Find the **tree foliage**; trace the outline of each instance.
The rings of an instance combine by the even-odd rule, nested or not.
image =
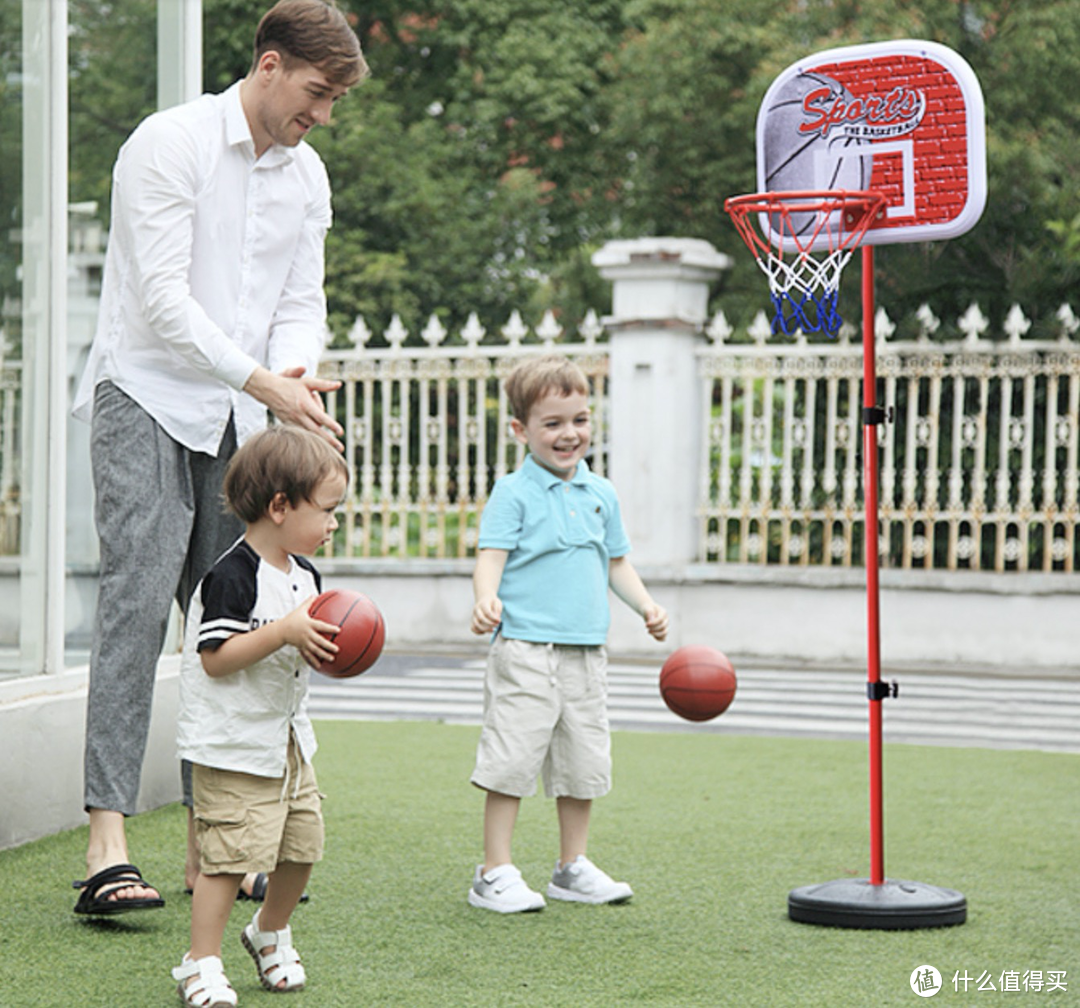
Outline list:
[[[775,76],[798,58],[827,47],[895,37],[927,38],[952,47],[971,63],[982,84],[987,106],[989,197],[983,219],[969,234],[952,241],[883,247],[877,256],[879,299],[896,319],[909,318],[924,301],[945,319],[956,318],[973,299],[999,319],[1014,301],[1046,325],[1069,295],[1080,265],[1080,194],[1067,184],[1080,164],[1076,100],[1061,87],[1080,63],[1080,8],[1066,0],[1033,5],[1003,0],[882,0],[873,4],[827,0],[727,0],[631,0],[591,4],[585,19],[578,4],[564,0],[543,4],[522,0],[385,0],[365,7],[359,28],[378,83],[360,88],[322,148],[330,164],[364,165],[344,186],[336,176],[340,230],[334,247],[352,247],[353,259],[332,280],[333,298],[347,310],[371,304],[377,318],[402,308],[413,324],[435,310],[458,322],[473,307],[491,324],[510,305],[563,306],[569,325],[590,306],[604,311],[607,295],[588,265],[588,252],[608,238],[668,234],[706,238],[734,258],[734,267],[718,286],[716,302],[733,318],[745,322],[765,301],[764,282],[721,208],[726,196],[755,189],[754,127],[760,99]]]
[[[591,252],[609,238],[664,234],[706,238],[736,263],[718,285],[714,305],[744,324],[765,301],[765,284],[721,207],[726,196],[755,189],[754,128],[760,99],[775,76],[799,57],[830,47],[895,37],[927,38],[948,45],[970,61],[986,95],[990,195],[983,218],[969,234],[948,242],[882,247],[877,257],[880,299],[895,319],[909,318],[923,301],[948,320],[975,300],[996,319],[1015,301],[1040,325],[1048,325],[1080,275],[1080,193],[1072,182],[1080,165],[1080,98],[1065,85],[1080,70],[1080,6],[1070,0],[876,0],[592,0],[338,0],[353,19],[374,75],[338,105],[333,125],[312,135],[334,184],[335,226],[328,245],[328,293],[334,331],[343,336],[359,312],[378,330],[396,312],[414,334],[434,312],[452,329],[475,310],[489,330],[502,324],[513,308],[524,309],[533,322],[549,306],[561,310],[563,324],[572,328],[589,307],[606,311],[608,293],[588,262]],[[154,104],[156,0],[71,0],[71,199],[97,201],[106,218],[111,165],[121,141]],[[218,92],[248,71],[254,27],[268,0],[204,0],[204,85]],[[18,109],[18,36],[1,31],[6,140]],[[9,225],[18,218],[18,161],[4,169],[0,211]]]

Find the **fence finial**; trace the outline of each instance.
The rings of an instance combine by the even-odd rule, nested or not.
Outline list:
[[[347,335],[348,339],[353,346],[363,348],[371,340],[372,333],[365,321],[362,315],[358,314],[354,322]]]
[[[875,314],[874,325],[874,331],[875,337],[884,340],[888,340],[895,332],[897,326],[893,323],[884,307],[879,306]]]
[[[433,312],[421,333],[421,336],[427,345],[434,347],[438,346],[446,338],[447,330]]]
[[[958,322],[959,329],[963,332],[968,343],[975,343],[981,335],[989,327],[989,321],[982,312],[977,303],[972,302]]]
[[[1071,306],[1067,303],[1063,303],[1057,311],[1056,316],[1061,325],[1061,330],[1060,339],[1064,342],[1072,339],[1078,328],[1080,328],[1080,321],[1075,314]]]
[[[461,337],[469,348],[476,348],[482,340],[486,334],[486,329],[481,325],[476,311],[471,311],[464,326],[461,331]]]
[[[520,346],[522,339],[528,334],[528,330],[524,323],[518,310],[514,309],[508,321],[500,330],[503,336],[507,339],[508,343],[511,347],[516,347]]]
[[[554,342],[561,336],[563,329],[557,322],[551,309],[547,309],[544,314],[540,323],[535,330],[537,335],[542,341],[545,348],[549,350],[553,348]]]
[[[715,345],[723,344],[733,332],[733,328],[728,321],[724,312],[721,308],[715,314],[704,331],[706,335]]]
[[[759,345],[764,345],[772,334],[772,326],[764,311],[759,310],[752,321],[747,331],[749,336]]]
[[[399,350],[408,336],[408,332],[403,323],[398,313],[394,312],[390,323],[384,334],[391,347]]]
[[[1011,307],[1004,322],[1003,329],[1009,337],[1010,344],[1018,345],[1021,339],[1031,328],[1031,320],[1026,317],[1018,304],[1014,303]]]
[[[589,308],[584,318],[579,327],[579,331],[586,345],[590,347],[594,346],[597,340],[603,333],[603,327],[594,309]]]
[[[918,309],[916,313],[916,317],[919,327],[918,340],[921,342],[927,342],[932,335],[937,331],[940,326],[940,319],[936,316],[927,303],[923,302]]]

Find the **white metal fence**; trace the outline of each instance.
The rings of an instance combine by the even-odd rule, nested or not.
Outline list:
[[[921,309],[914,338],[899,340],[885,311],[877,313],[879,402],[892,410],[892,421],[880,425],[880,552],[883,565],[907,569],[1079,571],[1080,323],[1067,305],[1060,308],[1058,339],[1028,340],[1029,322],[1015,306],[996,333],[975,305],[950,326]],[[606,446],[620,434],[607,423],[609,348],[603,327],[592,313],[568,337],[550,313],[532,328],[515,312],[498,332],[487,333],[473,316],[461,330],[448,331],[433,317],[420,333],[408,334],[397,318],[379,335],[357,320],[347,349],[328,351],[321,372],[344,382],[329,404],[342,420],[353,477],[333,555],[363,558],[461,558],[474,556],[479,515],[495,480],[518,465],[523,449],[511,436],[502,379],[521,355],[554,349],[578,360],[592,382],[595,419],[593,469],[607,472]],[[701,439],[698,561],[798,566],[857,566],[862,562],[861,423],[861,347],[845,334],[832,343],[773,337],[762,315],[744,332],[734,332],[720,313],[706,328],[698,353],[702,390]],[[0,553],[18,554],[20,506],[19,361],[4,359],[0,371]]]
[[[321,376],[342,380],[343,388],[329,396],[328,408],[342,420],[352,476],[339,534],[329,554],[357,557],[461,558],[475,554],[479,515],[495,480],[518,466],[524,449],[510,434],[510,416],[502,380],[521,356],[555,348],[578,361],[590,380],[594,412],[594,470],[603,473],[608,371],[606,348],[597,343],[604,331],[593,314],[583,321],[574,342],[558,342],[563,332],[550,313],[532,331],[516,311],[492,341],[473,315],[460,332],[450,333],[433,317],[415,342],[396,317],[378,341],[360,319],[349,334],[354,348],[327,352],[320,370]]]
[[[883,565],[907,568],[1072,571],[1078,569],[1078,413],[1080,409],[1080,348],[1074,336],[1079,325],[1068,306],[1059,311],[1061,337],[1050,341],[1026,340],[1029,322],[1016,307],[997,334],[974,305],[947,336],[928,308],[920,311],[918,337],[899,341],[884,310],[877,315],[879,402],[893,409],[893,420],[878,428],[881,453],[881,552]],[[604,473],[606,439],[620,436],[606,424],[608,360],[602,327],[591,315],[568,342],[550,313],[532,330],[515,313],[498,333],[486,334],[474,317],[457,333],[432,318],[421,333],[410,336],[396,318],[379,339],[359,319],[350,336],[353,348],[328,352],[321,373],[345,383],[330,401],[345,425],[348,456],[354,475],[335,554],[358,557],[466,557],[474,555],[478,518],[494,480],[517,465],[522,449],[510,435],[501,379],[521,355],[554,348],[580,361],[593,383],[598,452],[592,467]],[[699,561],[846,567],[862,562],[861,445],[861,348],[847,335],[828,343],[772,339],[763,316],[745,333],[734,333],[720,314],[709,325],[698,356],[703,390],[701,479]]]
[[[918,337],[905,341],[891,339],[896,328],[882,310],[876,318],[878,402],[890,410],[890,420],[877,428],[880,448],[880,553],[883,565],[904,568],[1070,571],[1077,569],[1077,419],[1080,402],[1080,347],[1073,337],[1079,324],[1068,306],[1059,311],[1061,338],[1045,342],[1023,339],[1031,324],[1017,306],[1010,311],[1001,333],[988,338],[988,321],[974,305],[956,322],[956,338],[931,339],[941,324],[927,308],[920,311]],[[711,343],[701,351],[702,373],[712,410],[703,419],[707,452],[702,461],[701,550],[702,560],[841,566],[862,563],[861,456],[861,347],[844,334],[837,343],[770,342],[764,318],[757,321],[750,345],[727,342],[732,334],[721,318],[710,325]]]

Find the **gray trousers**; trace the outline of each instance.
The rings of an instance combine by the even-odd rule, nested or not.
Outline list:
[[[193,590],[203,575],[244,530],[241,523],[223,510],[221,490],[225,468],[236,447],[235,427],[230,421],[217,457],[189,450],[172,439],[138,404],[110,382],[103,382],[96,390],[92,420],[91,457],[96,498],[95,515],[101,554],[99,591],[91,654],[85,749],[85,807],[134,814],[150,722],[155,676],[173,598],[186,610]]]

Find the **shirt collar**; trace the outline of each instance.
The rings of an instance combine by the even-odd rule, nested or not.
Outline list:
[[[568,483],[581,486],[587,482],[590,471],[588,464],[584,459],[580,460],[573,476],[567,481],[551,472],[536,461],[532,454],[527,454],[522,469],[525,474],[546,489],[562,484]]]
[[[240,93],[241,80],[236,82],[224,93],[226,134],[227,143],[232,147],[245,145],[251,156],[254,156],[254,143],[249,124],[243,108]],[[259,162],[259,167],[273,167],[291,162],[293,155],[292,150],[274,143],[263,155]]]

